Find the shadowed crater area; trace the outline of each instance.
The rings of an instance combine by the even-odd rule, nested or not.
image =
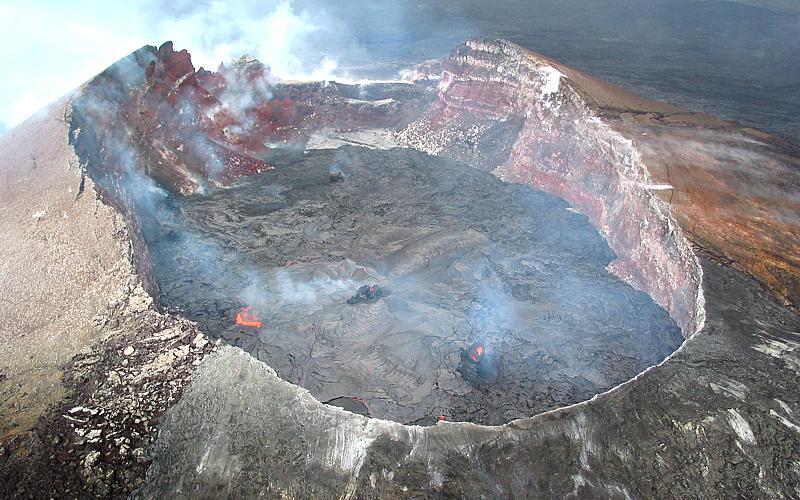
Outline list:
[[[405,423],[428,424],[441,418],[495,425],[586,399],[624,381],[665,358],[683,342],[679,327],[645,294],[637,291],[605,270],[615,256],[584,215],[572,211],[566,201],[522,185],[504,183],[487,172],[413,150],[345,147],[335,150],[314,150],[283,159],[276,169],[200,194],[177,198],[165,192],[151,204],[137,206],[164,305],[184,312],[210,335],[240,347],[274,368],[281,377],[308,389],[318,399],[360,413]]]

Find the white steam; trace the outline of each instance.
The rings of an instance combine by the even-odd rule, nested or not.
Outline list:
[[[273,74],[283,79],[308,79],[311,75],[332,76],[337,64],[330,54],[310,52],[308,40],[311,35],[328,29],[319,18],[306,11],[297,10],[290,0],[260,2],[232,2],[220,1],[200,2],[174,7],[175,15],[155,19],[161,38],[173,40],[176,48],[186,48],[191,51],[194,65],[214,69],[222,62],[226,63],[246,54],[252,55],[270,67]]]
[[[16,49],[0,51],[0,66],[6,70],[0,84],[0,132],[13,127],[38,110],[74,89],[121,58],[144,45],[156,45],[171,39],[177,50],[186,49],[190,52],[195,66],[213,70],[246,54],[252,55],[271,68],[272,74],[283,79],[346,80],[347,74],[337,74],[337,61],[342,54],[356,54],[359,45],[343,21],[327,10],[325,2],[305,1],[278,0],[230,2],[215,0],[184,1],[104,2],[97,0],[75,0],[71,2],[4,2],[0,1],[0,45]]]

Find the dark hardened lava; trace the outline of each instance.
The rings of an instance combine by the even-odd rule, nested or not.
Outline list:
[[[486,172],[411,150],[381,151],[351,147],[312,151],[271,171],[207,193],[177,198],[167,196],[150,212],[141,212],[143,231],[153,257],[163,305],[183,310],[207,332],[243,349],[272,366],[282,378],[307,388],[319,399],[340,404],[344,397],[362,402],[372,416],[408,423],[427,423],[440,414],[450,420],[497,424],[586,399],[627,379],[670,354],[683,340],[679,329],[660,307],[604,270],[614,255],[585,217],[572,211],[564,200],[521,185],[506,184]],[[458,372],[463,353],[475,340],[491,348],[499,377],[494,381],[470,383]],[[346,302],[364,285],[378,284],[388,292],[376,302],[351,305]],[[234,325],[236,312],[248,305],[264,324],[261,328]]]

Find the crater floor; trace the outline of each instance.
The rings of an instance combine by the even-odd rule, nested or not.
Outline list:
[[[238,346],[273,367],[282,378],[307,388],[319,400],[378,417],[406,423],[431,424],[439,415],[451,420],[498,424],[585,399],[628,379],[662,360],[683,342],[679,327],[645,294],[637,291],[605,271],[614,254],[584,216],[571,210],[566,201],[522,185],[506,184],[490,174],[459,163],[407,149],[379,150],[344,146],[336,150],[316,150],[284,158],[276,170],[251,177],[230,186],[187,197],[155,196],[156,203],[138,205],[144,236],[152,253],[163,304],[183,311],[211,335]],[[482,360],[496,376],[464,377],[469,348],[477,343],[492,355]],[[373,303],[347,304],[360,285],[379,284],[387,294]],[[254,325],[236,325],[236,316],[243,313]]]

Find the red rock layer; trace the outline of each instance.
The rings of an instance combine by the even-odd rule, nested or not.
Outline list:
[[[269,69],[255,59],[244,57],[229,66],[221,65],[218,71],[195,70],[188,51],[175,51],[170,41],[158,48],[147,46],[116,63],[87,84],[73,103],[73,118],[77,129],[83,130],[91,128],[96,145],[113,153],[102,161],[90,166],[90,174],[103,176],[123,164],[124,169],[144,172],[165,188],[176,193],[189,194],[209,183],[226,184],[238,178],[273,168],[260,158],[273,146],[289,143],[303,144],[313,131],[326,127],[342,130],[377,127],[396,127],[410,120],[420,107],[418,102],[425,93],[422,89],[384,89],[399,94],[400,100],[381,97],[381,89],[370,91],[370,97],[361,99],[361,87],[316,82],[312,83],[280,84],[270,76]]]
[[[699,267],[688,244],[669,215],[667,207],[654,196],[648,172],[632,144],[601,121],[563,75],[547,62],[508,42],[471,40],[445,61],[439,96],[426,115],[407,129],[403,135],[411,145],[436,153],[445,154],[456,148],[466,134],[474,133],[479,136],[498,120],[523,122],[507,160],[496,171],[504,179],[528,184],[564,198],[589,218],[605,237],[617,257],[610,269],[635,287],[646,292],[672,316],[688,337],[703,320]]]
[[[280,84],[271,79],[268,68],[252,58],[242,58],[229,67],[220,66],[218,73],[195,69],[188,51],[175,51],[170,41],[158,48],[147,46],[120,60],[86,84],[72,100],[71,143],[82,161],[84,170],[95,182],[102,197],[127,217],[133,241],[133,259],[151,294],[157,295],[150,259],[141,236],[135,208],[146,206],[153,194],[162,189],[181,195],[192,194],[210,184],[227,184],[239,178],[272,169],[263,158],[275,144],[302,146],[313,131],[326,127],[342,130],[373,127],[397,127],[412,120],[422,108],[419,102],[429,94],[422,87],[405,85],[377,89],[324,83]],[[387,93],[400,96],[401,100],[384,98]]]
[[[656,182],[672,185],[674,190],[659,191],[659,196],[673,207],[676,218],[691,240],[721,260],[757,278],[781,298],[787,305],[800,306],[800,161],[796,155],[789,155],[792,145],[756,132],[735,127],[714,130],[660,123],[642,123],[643,115],[632,119],[611,124],[622,133],[637,137],[638,147]]]

